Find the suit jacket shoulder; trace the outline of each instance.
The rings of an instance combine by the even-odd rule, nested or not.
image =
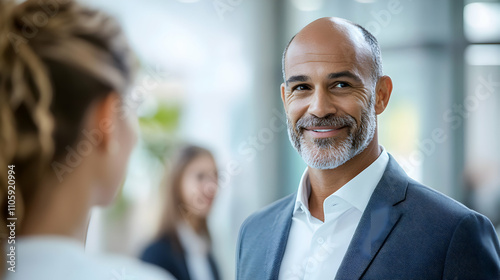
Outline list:
[[[388,167],[374,192],[357,228],[337,275],[337,279],[489,279],[500,279],[500,251],[495,231],[487,218],[450,198],[409,178],[391,156]]]
[[[409,203],[412,207],[418,211],[416,214],[424,214],[424,213],[442,216],[442,217],[455,218],[459,219],[474,212],[474,213],[478,214],[459,202],[431,188],[421,184],[411,179],[409,179],[405,203]]]
[[[191,280],[190,272],[188,267],[184,250],[178,242],[173,237],[165,235],[148,245],[142,254],[141,259],[146,262],[159,266],[171,273],[178,280]],[[218,280],[220,277],[218,267],[212,254],[208,253],[208,261],[212,273],[213,279]]]
[[[470,209],[453,199],[437,191],[412,181],[408,186],[406,199],[401,205],[405,213],[401,218],[401,225],[395,228],[394,236],[389,236],[388,240],[394,239],[399,236],[403,240],[402,229],[406,231],[403,235],[413,237],[406,246],[400,245],[402,250],[405,247],[421,253],[420,260],[414,263],[427,263],[427,271],[421,270],[431,276],[431,270],[444,279],[500,279],[500,250],[497,236],[491,223],[485,216]],[[425,257],[431,258],[433,262],[427,262]]]
[[[177,247],[172,239],[166,236],[162,236],[164,237],[159,238],[148,245],[140,257],[143,261],[160,267],[171,273],[176,279],[183,280],[190,280],[188,269],[182,249]]]
[[[244,233],[248,230],[253,232],[262,230],[264,228],[262,227],[271,226],[275,221],[277,213],[282,213],[285,209],[289,209],[291,204],[295,203],[296,193],[295,192],[280,199],[268,205],[254,213],[249,216],[243,223],[240,228],[240,233]],[[290,211],[290,216],[292,213]]]
[[[293,193],[271,204],[251,215],[245,220],[240,228],[240,232],[237,247],[237,261],[237,279],[271,279],[277,275],[287,240],[292,218],[293,209],[296,193]],[[268,276],[270,272],[272,276]]]

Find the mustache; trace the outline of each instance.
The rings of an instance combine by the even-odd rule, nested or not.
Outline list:
[[[308,127],[326,126],[345,127],[356,127],[356,121],[353,117],[346,115],[347,116],[342,116],[328,115],[322,118],[319,118],[315,116],[310,115],[301,118],[296,122],[295,128],[297,132],[302,133],[304,129]]]

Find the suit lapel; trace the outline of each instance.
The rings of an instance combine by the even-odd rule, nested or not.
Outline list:
[[[281,263],[285,250],[290,229],[292,221],[292,217],[296,196],[296,192],[295,195],[290,195],[287,204],[287,206],[277,212],[274,222],[271,228],[267,229],[270,231],[269,240],[262,240],[270,245],[269,246],[266,251],[265,270],[266,279],[277,279]]]
[[[218,280],[220,279],[216,263],[215,264],[215,260],[211,252],[210,254],[209,252],[208,259],[210,266],[213,278],[213,279]]]
[[[408,177],[394,159],[390,156],[387,167],[368,204],[364,212],[336,276],[336,279],[360,279],[382,246],[384,242],[398,222],[402,214],[395,206],[405,199],[408,182]]]

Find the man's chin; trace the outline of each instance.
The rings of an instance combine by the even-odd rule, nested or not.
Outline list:
[[[310,167],[315,169],[326,170],[333,170],[346,163],[349,160],[343,160],[339,161],[338,159],[334,160],[305,160],[306,164]]]
[[[331,144],[327,147],[321,147],[315,144],[307,143],[302,142],[302,150],[300,154],[305,163],[309,166],[313,168],[320,169],[334,169],[342,165],[348,161],[352,158],[352,147],[344,143],[339,143],[335,145]]]
[[[320,169],[334,169],[342,165],[350,159],[348,156],[337,155],[339,154],[325,156],[325,154],[318,154],[316,153],[312,154],[308,153],[310,154],[302,154],[301,156],[305,163],[309,166],[313,168]]]

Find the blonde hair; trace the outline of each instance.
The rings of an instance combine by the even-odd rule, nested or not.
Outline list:
[[[16,232],[22,225],[22,218],[37,190],[37,186],[45,173],[49,172],[51,162],[63,156],[65,147],[74,145],[79,138],[84,115],[91,103],[107,96],[110,92],[125,93],[133,74],[133,58],[120,28],[114,20],[101,12],[83,7],[72,0],[29,0],[19,3],[13,0],[0,0],[0,179],[1,183],[0,198],[0,246],[4,246],[8,234],[6,225],[7,217],[8,188],[7,165],[14,165],[16,184],[15,194],[17,223]],[[0,256],[1,268],[5,267],[5,261]]]

